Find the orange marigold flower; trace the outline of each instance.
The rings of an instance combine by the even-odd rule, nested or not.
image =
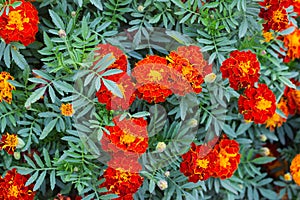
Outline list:
[[[265,42],[270,42],[273,38],[274,40],[274,37],[272,33],[273,32],[268,32],[264,31],[263,34],[264,39],[265,37]]]
[[[239,51],[237,50],[230,53],[230,58],[226,59],[222,64],[220,69],[222,73],[222,77],[225,78],[229,78],[229,82],[231,87],[236,90],[250,86],[253,86],[255,82],[257,82],[259,78],[260,64],[255,54],[250,51]]]
[[[168,78],[171,76],[172,71],[167,67],[167,63],[166,59],[155,55],[153,56],[148,56],[142,60],[138,62],[133,70],[132,75],[136,79],[137,96],[142,99],[150,103],[155,103],[164,102],[168,96],[172,95],[172,90],[170,89],[171,85],[171,81],[175,82],[171,79]]]
[[[178,72],[183,76],[183,80],[187,80],[184,82],[186,82],[190,83],[190,87],[188,88],[179,87],[177,93],[180,95],[184,95],[191,92],[191,88],[195,93],[199,93],[203,90],[201,85],[204,81],[203,76],[203,69],[207,64],[203,59],[202,55],[200,51],[193,48],[186,49],[188,48],[186,47],[179,47],[177,51],[178,52],[172,51],[167,57],[170,62],[168,65],[168,67]],[[194,58],[193,58],[192,53],[194,53],[199,56],[202,56],[198,58],[200,59]],[[187,56],[187,58],[185,57],[183,56]],[[191,50],[193,51],[188,51]]]
[[[195,143],[192,143],[189,151],[182,155],[183,160],[180,165],[180,171],[186,176],[187,176],[189,181],[192,182],[197,182],[200,180],[206,180],[212,176],[215,168],[215,160],[216,160],[218,156],[216,151],[212,149],[209,145],[206,144],[197,146],[196,145]]]
[[[68,103],[66,104],[61,104],[60,111],[61,109],[61,114],[65,116],[72,116],[74,114],[74,110],[72,104]]]
[[[1,72],[0,75],[0,101],[1,103],[3,99],[4,100],[9,103],[11,103],[12,99],[12,90],[14,90],[16,89],[13,85],[8,82],[8,80],[14,80],[14,76],[13,78],[8,72]]]
[[[266,123],[266,128],[269,128],[271,132],[272,130],[273,132],[276,127],[281,127],[284,122],[286,122],[287,118],[289,114],[287,105],[287,101],[286,100],[282,98],[278,104],[277,103],[277,108],[281,110],[283,112],[286,117],[284,118],[278,114],[276,113],[270,118],[266,120],[265,125]]]
[[[257,124],[261,124],[265,123],[266,120],[274,115],[276,108],[276,98],[272,91],[264,84],[258,84],[258,88],[252,87],[250,87],[245,90],[243,95],[240,95],[238,102],[239,112],[244,115],[244,119],[247,120],[253,121]]]
[[[278,2],[275,4],[271,4],[266,8],[268,9],[263,8],[262,7],[258,16],[266,21],[263,25],[264,29],[264,31],[269,31],[270,29],[276,31],[282,31],[290,27],[290,23],[288,19],[288,13],[286,12],[286,8],[284,3],[278,3]]]
[[[283,40],[284,44],[284,45],[287,49],[286,55],[284,59],[284,62],[290,62],[291,60],[298,59],[300,58],[300,29],[298,28],[296,28],[295,31],[290,34],[286,35]]]
[[[6,133],[5,135],[2,135],[2,137],[0,141],[0,149],[2,149],[6,151],[7,153],[13,155],[14,151],[15,151],[18,144],[18,138],[16,134],[10,134]]]
[[[111,133],[109,134],[105,133],[103,138],[102,138],[101,142],[105,151],[109,151],[116,152],[120,150],[124,151],[129,152],[140,154],[144,153],[148,147],[148,142],[147,121],[142,118],[138,118],[124,119],[120,122],[120,116],[113,117],[114,126],[106,126],[106,129]]]
[[[297,113],[300,113],[300,90],[295,89],[287,87],[286,87],[284,92],[284,96],[285,96],[287,100],[287,104],[289,112],[289,114],[293,115]],[[291,80],[296,86],[300,86],[300,82],[297,81],[293,79]]]
[[[122,97],[119,97],[114,94],[110,91],[108,90],[104,84],[101,85],[100,90],[96,92],[96,95],[100,103],[106,104],[106,108],[109,110],[127,110],[136,98],[135,85],[133,81],[131,79],[127,74],[123,74],[123,75],[116,83],[122,93]]]
[[[214,148],[218,153],[217,160],[216,164],[214,177],[218,177],[222,179],[230,178],[238,167],[239,162],[240,162],[239,145],[235,140],[231,140],[224,136]]]
[[[290,166],[290,173],[292,174],[293,180],[294,180],[296,184],[300,186],[300,154],[297,154],[293,159]]]
[[[29,2],[21,0],[22,4],[16,8],[10,7],[8,15],[7,16],[5,11],[0,17],[0,35],[5,41],[7,43],[20,41],[22,43],[26,46],[30,44],[35,41],[35,36],[38,31],[38,25],[39,21],[38,16],[38,12],[34,6]],[[18,0],[13,0],[9,3],[13,3]],[[5,3],[8,4],[8,2]]]
[[[113,169],[115,168],[108,167],[104,172],[103,176],[101,177],[105,178],[105,182],[104,182],[99,186],[102,187],[106,187],[108,191],[106,194],[112,193],[116,194],[120,197],[115,199],[117,200],[133,200],[133,196],[136,191],[137,193],[137,191],[142,184],[143,182],[143,177],[142,177],[137,173],[132,173],[121,168]]]
[[[7,172],[4,178],[0,177],[0,199],[19,200],[24,199],[29,200],[33,200],[35,196],[36,192],[33,192],[33,190],[34,184],[30,184],[29,186],[25,186],[25,184],[29,178],[31,176],[27,175],[22,175],[18,173],[17,172],[15,168]]]
[[[110,155],[110,159],[107,163],[107,166],[115,169],[120,168],[130,172],[138,172],[142,170],[142,167],[138,160],[141,154],[129,152],[121,151],[113,152],[108,152]],[[117,147],[112,147],[115,148]]]

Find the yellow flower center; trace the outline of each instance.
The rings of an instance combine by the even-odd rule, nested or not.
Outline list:
[[[123,144],[129,144],[134,142],[136,138],[135,136],[131,134],[126,132],[125,130],[124,133],[120,138],[120,142]]]
[[[149,76],[151,80],[155,81],[159,81],[163,78],[160,72],[156,70],[150,70],[150,72]]]
[[[242,62],[239,64],[239,68],[243,71],[243,74],[248,73],[250,66],[250,61],[246,61],[248,62]]]
[[[280,22],[284,21],[284,17],[285,17],[284,13],[282,11],[284,10],[280,9],[277,9],[279,10],[274,11],[273,16],[273,20],[276,22]]]
[[[208,167],[209,161],[206,159],[197,159],[197,166],[198,166],[205,169]]]
[[[264,39],[265,37],[265,42],[270,42],[273,38],[274,40],[273,34],[270,32],[264,32],[263,35]]]
[[[235,157],[237,154],[236,153],[232,154],[227,153],[225,150],[226,149],[221,149],[220,154],[219,152],[220,166],[224,168],[225,168],[229,165],[230,165],[229,159],[232,157]]]
[[[18,139],[16,135],[10,134],[12,135],[8,134],[7,135],[7,136],[4,142],[5,143],[2,148],[5,149],[7,147],[12,148],[16,147],[18,143]]]
[[[20,13],[22,11],[20,10],[16,11],[10,11],[8,17],[8,23],[6,27],[9,30],[13,30],[18,29],[20,31],[24,30],[24,28],[23,23],[27,23],[29,22],[29,18],[25,17],[25,18],[22,17]]]
[[[267,100],[262,97],[259,97],[260,100],[257,102],[256,107],[257,109],[261,110],[265,110],[271,107],[272,106],[272,102]]]
[[[9,188],[8,195],[8,196],[17,198],[19,194],[19,190],[17,186],[13,185]]]

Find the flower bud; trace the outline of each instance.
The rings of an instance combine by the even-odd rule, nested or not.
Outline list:
[[[264,49],[261,53],[262,55],[266,55],[266,51]]]
[[[167,177],[171,176],[170,175],[170,172],[168,171],[167,171],[163,174]]]
[[[137,8],[139,12],[143,12],[145,7],[143,5],[139,5],[138,8]]]
[[[71,14],[72,17],[75,17],[76,15],[76,11],[72,11]]]
[[[79,170],[78,167],[74,167],[73,171],[76,172],[80,171]]]
[[[156,145],[156,150],[159,152],[163,152],[166,148],[166,144],[163,142],[158,142],[157,147]]]
[[[284,180],[287,181],[291,181],[292,179],[292,177],[290,173],[288,172],[289,173],[285,173],[284,176]]]
[[[265,142],[267,139],[266,135],[263,134],[259,136],[260,141]]]
[[[159,180],[157,184],[158,186],[161,190],[164,190],[168,188],[168,184],[166,180],[160,180],[160,182]]]
[[[270,154],[270,149],[267,147],[262,147],[260,150],[260,154],[263,156],[269,156]]]
[[[189,120],[188,125],[193,128],[197,126],[198,125],[198,121],[194,118],[193,118]]]
[[[16,160],[19,160],[21,156],[20,152],[14,152],[14,154],[13,155]]]
[[[209,74],[207,74],[204,79],[205,83],[213,83],[215,80],[217,76],[215,75],[217,74],[211,73]]]
[[[66,33],[65,30],[60,29],[58,32],[59,37],[61,38],[65,38],[66,37]]]

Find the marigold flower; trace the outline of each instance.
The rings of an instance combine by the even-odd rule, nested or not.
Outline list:
[[[133,200],[133,195],[139,188],[142,185],[143,181],[143,177],[142,177],[137,173],[132,173],[125,170],[121,168],[113,169],[115,168],[108,167],[104,172],[103,177],[106,180],[99,186],[102,187],[106,187],[108,191],[106,194],[112,193],[116,194],[120,197],[115,199],[117,200]]]
[[[217,152],[207,145],[202,145],[196,146],[196,144],[192,143],[189,151],[182,155],[183,160],[180,165],[180,171],[186,176],[187,176],[189,181],[192,182],[197,182],[200,180],[206,180],[213,175],[213,174],[215,167],[215,162],[217,158],[218,157]]]
[[[292,179],[292,177],[290,173],[285,173],[284,176],[284,180],[287,181],[291,181]]]
[[[33,190],[34,184],[30,184],[29,186],[25,186],[25,184],[29,178],[31,176],[27,175],[22,175],[18,173],[17,172],[15,168],[7,172],[4,178],[0,177],[0,199],[19,200],[24,199],[29,200],[33,200],[35,196],[36,192],[33,192]]]
[[[264,39],[265,37],[265,42],[270,42],[273,38],[274,40],[274,37],[272,33],[273,32],[268,32],[264,31],[263,34]]]
[[[287,49],[286,55],[284,59],[284,62],[290,62],[291,60],[298,59],[300,58],[300,29],[298,28],[296,28],[295,31],[290,34],[286,35],[283,40],[284,44],[284,45]]]
[[[293,159],[290,166],[290,173],[292,174],[293,180],[294,180],[296,184],[300,186],[300,154],[297,154]]]
[[[8,72],[1,72],[0,75],[0,101],[1,103],[3,99],[4,100],[9,103],[11,103],[12,99],[12,90],[14,90],[16,89],[13,85],[8,82],[8,80],[14,80],[14,76],[13,78]]]
[[[281,127],[284,122],[286,122],[287,118],[289,114],[287,105],[287,101],[286,100],[282,98],[278,104],[277,107],[279,109],[283,112],[286,117],[285,118],[280,116],[279,114],[275,113],[274,114],[271,118],[267,119],[265,123],[266,124],[266,128],[269,128],[271,132],[272,130],[273,132],[276,127]]]
[[[103,84],[101,85],[100,90],[96,92],[96,95],[100,103],[106,104],[106,108],[109,110],[127,110],[134,101],[136,97],[136,91],[134,82],[131,79],[127,74],[123,74],[123,75],[116,83],[122,93],[122,97],[117,96],[107,89],[105,85]]]
[[[141,154],[135,153],[136,152],[120,151],[116,151],[112,152],[108,152],[110,156],[110,160],[107,162],[107,166],[115,169],[120,168],[130,172],[138,172],[143,169],[142,168],[141,164],[138,161],[139,158]],[[111,149],[107,150],[110,151]],[[115,148],[114,146],[113,148]]]
[[[250,87],[245,90],[243,95],[240,95],[238,102],[239,112],[243,115],[245,120],[249,120],[253,121],[257,124],[262,124],[266,122],[266,120],[273,116],[275,112],[276,108],[276,98],[272,91],[264,84],[258,84],[258,88]]]
[[[179,47],[177,51],[178,52],[173,51],[169,54],[167,58],[170,62],[168,65],[168,67],[180,73],[183,77],[184,82],[180,82],[178,83],[182,84],[187,81],[190,85],[190,87],[185,87],[181,86],[174,92],[180,95],[184,95],[193,91],[196,93],[200,93],[202,90],[202,86],[200,85],[204,82],[203,75],[203,67],[208,64],[203,60],[201,52],[196,50],[189,52],[189,48],[185,49],[187,47]],[[199,57],[201,55],[197,61],[195,54],[194,57],[191,53],[195,52]],[[187,56],[187,59],[186,57],[182,56]]]
[[[214,148],[218,153],[218,158],[216,164],[214,177],[218,177],[222,179],[230,178],[238,167],[239,162],[240,162],[239,145],[235,140],[231,140],[224,136]]]
[[[255,54],[250,51],[239,51],[237,50],[230,53],[230,58],[226,59],[222,64],[220,68],[222,75],[223,78],[229,78],[229,82],[231,87],[236,90],[250,86],[252,86],[257,82],[259,78],[260,64]]]
[[[300,90],[295,89],[287,87],[286,86],[284,93],[285,98],[287,99],[287,103],[289,114],[293,115],[297,113],[300,113]],[[299,82],[294,79],[290,80],[297,86],[300,86],[300,82]]]
[[[22,43],[26,46],[30,44],[35,41],[35,36],[38,31],[38,25],[39,21],[38,16],[38,12],[34,6],[29,2],[23,0],[19,0],[23,3],[21,5],[15,8],[11,7],[7,16],[5,11],[0,17],[0,37],[4,39],[7,44],[11,42],[16,42],[20,41]],[[13,3],[18,0],[13,0],[9,3]]]
[[[172,77],[172,71],[167,67],[167,63],[166,59],[155,55],[153,56],[148,56],[142,60],[136,63],[134,70],[133,68],[132,76],[136,79],[137,96],[141,99],[145,100],[150,103],[155,103],[164,102],[168,96],[172,94],[171,86],[174,85],[175,81]]]
[[[138,118],[124,119],[120,122],[120,116],[113,117],[114,126],[108,126],[104,127],[111,133],[109,134],[105,133],[103,138],[102,138],[101,142],[105,151],[109,151],[116,152],[120,150],[128,152],[136,153],[141,154],[145,152],[148,147],[148,142],[147,121],[142,118]]]
[[[61,114],[65,116],[72,116],[74,114],[74,110],[72,104],[68,103],[66,104],[61,104],[60,111],[61,109]]]
[[[4,150],[9,154],[13,155],[15,150],[16,150],[18,143],[18,138],[16,134],[11,134],[7,133],[4,135],[2,135],[2,137],[0,141],[0,149],[3,149]]]
[[[275,4],[271,4],[267,9],[263,8],[262,7],[258,16],[266,21],[263,25],[264,29],[264,31],[269,31],[270,29],[276,31],[282,31],[290,27],[290,23],[288,19],[288,15],[286,11],[286,8],[288,7],[284,7],[284,4],[276,2],[278,3]]]

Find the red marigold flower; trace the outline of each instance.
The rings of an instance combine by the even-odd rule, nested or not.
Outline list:
[[[14,80],[14,76],[13,78],[8,72],[1,72],[0,75],[0,101],[1,103],[3,99],[4,100],[9,103],[11,103],[12,99],[12,90],[14,90],[16,89],[12,84],[7,81],[10,80]]]
[[[290,62],[291,60],[298,59],[300,58],[300,29],[298,28],[296,28],[295,31],[290,34],[286,35],[283,40],[284,44],[284,45],[287,49],[286,55],[284,59],[284,62]]]
[[[105,151],[109,151],[116,152],[120,150],[141,154],[145,152],[148,147],[148,142],[147,121],[142,118],[138,118],[124,119],[120,122],[120,116],[113,117],[114,126],[108,126],[104,127],[111,133],[109,134],[105,133],[103,138],[102,138],[101,142]],[[108,142],[104,139],[107,138]]]
[[[203,69],[207,64],[203,59],[201,52],[193,47],[188,49],[184,47],[178,48],[178,52],[172,51],[167,58],[170,62],[167,66],[175,70],[181,74],[183,76],[183,80],[187,80],[185,82],[191,83],[189,88],[178,87],[177,91],[175,92],[180,95],[184,95],[191,92],[191,88],[195,93],[199,93],[203,90],[201,85],[204,81],[203,76]],[[197,52],[196,55],[201,56],[199,59],[193,58],[192,54],[194,53]],[[206,72],[205,73],[209,73],[209,70]],[[183,56],[187,56],[187,58],[185,57]],[[192,51],[187,51],[190,50]]]
[[[215,169],[215,174],[212,176],[217,177],[218,177],[222,179],[230,178],[238,167],[239,162],[240,162],[239,145],[235,140],[231,140],[226,138],[222,138],[219,142],[214,148],[218,153]]]
[[[255,54],[250,51],[239,51],[237,50],[230,53],[230,58],[226,59],[222,64],[220,69],[222,73],[222,77],[225,78],[229,78],[229,82],[231,87],[236,90],[250,86],[253,86],[255,82],[257,82],[259,78],[260,64]]]
[[[132,75],[136,79],[137,96],[142,99],[150,103],[155,103],[164,102],[168,96],[172,95],[171,85],[171,81],[174,85],[174,80],[168,78],[171,76],[172,72],[167,66],[167,59],[154,55],[152,56],[148,56],[142,60],[138,62],[133,70]]]
[[[34,6],[29,2],[21,0],[22,4],[16,8],[10,7],[10,10],[7,16],[5,11],[0,17],[0,36],[4,39],[7,44],[11,42],[16,42],[20,41],[22,43],[26,46],[30,44],[35,41],[35,36],[38,31],[38,25],[39,21],[38,16],[38,12]],[[13,3],[18,0],[13,0],[9,3]],[[8,2],[5,3],[8,4]]]
[[[121,168],[127,171],[132,172],[138,172],[142,170],[142,167],[138,160],[141,154],[129,152],[119,151],[109,152],[111,159],[107,162],[107,166],[117,169],[117,168]],[[114,146],[113,148],[115,148]]]
[[[125,110],[129,109],[130,105],[132,104],[136,97],[136,91],[134,82],[131,79],[127,74],[123,74],[116,82],[117,85],[122,93],[122,97],[117,96],[107,89],[105,85],[103,84],[101,85],[100,90],[96,92],[96,95],[100,103],[106,104],[106,108],[109,110]],[[115,76],[110,76],[113,77]]]
[[[287,99],[287,103],[289,114],[293,115],[297,113],[300,113],[300,90],[295,89],[287,87],[286,86],[284,93],[284,95]],[[300,82],[297,81],[293,79],[291,80],[296,86],[300,86]]]
[[[252,87],[250,87],[245,90],[243,95],[240,95],[238,102],[239,112],[244,115],[244,119],[247,120],[253,121],[257,124],[261,124],[265,123],[266,120],[274,115],[276,108],[276,98],[272,91],[264,84],[258,84],[258,88]]]
[[[139,189],[143,182],[143,177],[142,177],[137,173],[132,173],[121,168],[116,169],[109,167],[104,171],[103,177],[106,180],[99,186],[102,187],[106,187],[108,191],[106,194],[112,193],[116,194],[120,197],[115,199],[117,200],[133,200],[133,196],[135,192]]]
[[[290,27],[290,23],[288,19],[288,15],[286,11],[286,8],[288,8],[283,6],[287,4],[279,3],[275,3],[277,4],[271,4],[266,8],[268,9],[263,8],[262,7],[258,16],[267,21],[263,24],[264,30],[264,31],[268,31],[271,29],[275,31],[282,31]]]
[[[29,178],[31,176],[27,175],[22,175],[18,173],[17,172],[15,168],[7,172],[4,178],[0,177],[0,199],[19,200],[24,199],[29,200],[33,200],[36,192],[33,192],[33,190],[34,184],[30,184],[29,186],[25,186],[25,184]]]
[[[282,98],[278,104],[277,103],[277,108],[281,110],[284,114],[286,117],[284,118],[279,115],[280,114],[274,113],[274,114],[271,118],[267,119],[265,123],[267,129],[269,126],[270,131],[275,131],[273,130],[277,127],[281,127],[284,122],[286,122],[287,118],[289,114],[288,108],[287,106],[287,102],[286,100]]]
[[[6,133],[5,135],[2,135],[2,137],[0,141],[0,149],[2,149],[6,151],[7,153],[13,155],[14,151],[15,151],[18,144],[18,138],[16,134],[10,134]]]
[[[300,154],[297,154],[293,159],[290,166],[290,173],[292,174],[293,180],[294,180],[296,184],[300,186]]]
[[[217,153],[213,148],[208,145],[202,145],[196,146],[193,142],[189,151],[182,155],[183,160],[180,165],[180,171],[186,176],[187,176],[190,182],[197,182],[200,180],[206,180],[211,177],[214,171],[215,167],[215,161],[217,158]]]

